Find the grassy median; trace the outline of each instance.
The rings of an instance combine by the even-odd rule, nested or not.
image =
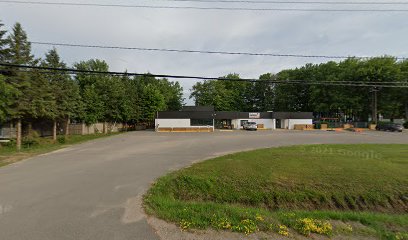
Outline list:
[[[45,137],[31,138],[23,142],[21,151],[17,151],[14,142],[12,142],[5,146],[0,146],[0,167],[31,157],[53,151],[72,145],[77,144],[96,139],[110,136],[120,134],[118,133],[112,133],[110,134],[102,134],[80,135],[71,135],[67,137],[59,136],[58,141],[54,143],[51,137]]]
[[[260,231],[273,231],[282,235],[293,233],[306,235],[315,234],[331,235],[336,234],[366,234],[381,238],[396,239],[407,239],[408,232],[408,145],[310,145],[304,146],[273,148],[233,154],[202,162],[160,178],[145,196],[145,207],[147,212],[169,221],[178,223],[182,229],[195,228],[204,229],[209,227],[248,233]]]

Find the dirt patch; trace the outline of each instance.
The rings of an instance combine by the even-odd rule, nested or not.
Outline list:
[[[35,156],[35,154],[31,153],[17,153],[13,155],[0,155],[0,166],[2,166],[14,163],[30,157]]]

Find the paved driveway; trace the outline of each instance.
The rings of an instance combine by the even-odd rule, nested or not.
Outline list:
[[[391,133],[377,132],[355,133],[274,131],[240,132],[224,132],[193,134],[134,132],[102,139],[71,147],[52,153],[40,156],[12,165],[0,168],[0,240],[63,240],[67,239],[78,240],[90,239],[101,240],[144,239],[158,239],[153,229],[148,225],[141,209],[141,197],[154,179],[170,171],[190,164],[195,161],[237,151],[276,146],[300,144],[343,143],[408,143],[408,133]]]

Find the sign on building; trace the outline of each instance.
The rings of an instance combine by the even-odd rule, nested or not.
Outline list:
[[[260,113],[249,113],[249,118],[252,119],[259,119],[260,117]]]

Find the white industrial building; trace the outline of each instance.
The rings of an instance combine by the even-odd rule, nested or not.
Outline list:
[[[188,106],[179,111],[170,111],[158,112],[156,116],[155,122],[157,130],[171,131],[173,129],[187,130],[192,129],[200,129],[212,131],[217,128],[220,129],[241,129],[245,122],[257,122],[258,128],[267,129],[294,129],[296,124],[309,125],[313,123],[313,113],[309,112],[237,112],[215,111],[213,107],[192,107]]]

